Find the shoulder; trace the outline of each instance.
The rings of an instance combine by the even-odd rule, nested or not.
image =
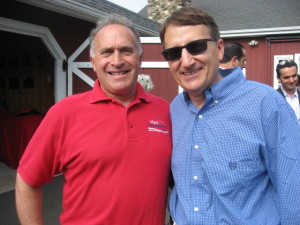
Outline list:
[[[185,96],[184,93],[181,93],[179,94],[171,101],[170,106],[171,112],[173,109],[173,111],[179,108],[183,109],[183,106],[187,105],[186,104]]]
[[[165,106],[169,107],[170,103],[165,99],[161,97],[159,97],[147,92],[145,92],[146,96],[147,96],[147,100],[152,103],[152,104]]]
[[[85,105],[90,104],[89,101],[89,95],[90,91],[82,93],[72,95],[64,98],[51,107],[48,113],[52,114],[55,113],[62,115],[62,114],[71,113],[75,110],[77,110],[81,108]]]
[[[284,94],[281,88],[280,87],[276,90],[282,95],[284,95]]]
[[[271,95],[280,96],[277,90],[270,86],[259,82],[246,80],[244,84],[241,88],[245,89],[246,91],[250,91],[254,94],[256,93],[262,95],[262,96],[267,95]]]
[[[239,91],[238,92],[239,96],[243,96],[243,92],[247,97],[245,97],[249,102],[253,101],[258,107],[267,109],[271,110],[273,109],[274,110],[280,106],[285,106],[288,104],[287,102],[282,96],[279,91],[268,85],[254,81],[250,81],[246,80],[244,84],[239,87]]]
[[[179,94],[172,100],[171,105],[175,105],[182,104],[185,102],[185,98],[189,97],[188,96],[187,93],[185,96],[184,92],[183,92]]]

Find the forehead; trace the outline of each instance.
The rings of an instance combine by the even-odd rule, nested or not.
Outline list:
[[[116,44],[121,45],[136,45],[136,39],[134,33],[128,28],[122,25],[116,24],[111,24],[102,28],[97,34],[95,38],[95,45],[101,46],[114,45]]]
[[[210,32],[210,28],[205,25],[177,25],[171,24],[166,29],[164,37],[165,45],[167,48],[170,47],[184,45],[192,41],[204,38],[209,38],[211,37]]]
[[[297,70],[296,66],[291,66],[293,67],[285,67],[280,69],[280,74],[284,76],[289,75],[293,75],[297,74]]]

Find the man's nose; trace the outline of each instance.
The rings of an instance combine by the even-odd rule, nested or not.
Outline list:
[[[117,67],[119,66],[123,63],[123,59],[121,54],[119,53],[121,52],[117,52],[117,51],[113,53],[111,57],[111,63],[112,65]]]
[[[182,65],[187,66],[191,64],[194,60],[193,59],[193,55],[188,52],[185,48],[182,49],[181,58],[181,63]]]

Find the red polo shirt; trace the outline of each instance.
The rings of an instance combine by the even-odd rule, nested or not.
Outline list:
[[[137,98],[126,108],[103,93],[97,80],[92,91],[67,97],[51,108],[29,144],[20,162],[18,171],[27,183],[34,186],[39,186],[52,180],[53,175],[63,172],[65,177],[63,196],[63,211],[60,218],[62,225],[164,225],[168,179],[170,168],[171,146],[171,126],[169,116],[169,104],[164,100],[148,93],[138,84]]]

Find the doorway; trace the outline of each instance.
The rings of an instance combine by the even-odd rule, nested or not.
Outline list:
[[[54,60],[42,42],[40,38],[3,31],[0,31],[1,42],[0,43],[0,92],[1,100],[6,103],[6,104],[10,112],[18,112],[26,110],[34,110],[40,113],[45,114],[51,106],[55,103],[54,96]]]

